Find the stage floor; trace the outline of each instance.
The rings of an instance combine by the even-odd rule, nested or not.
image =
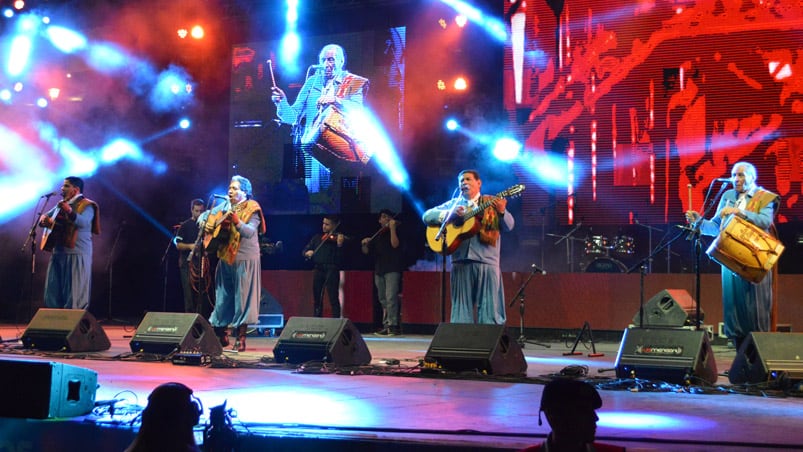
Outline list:
[[[130,440],[135,432],[130,425],[132,405],[144,405],[152,388],[167,381],[179,381],[191,387],[204,405],[204,423],[211,407],[225,403],[237,413],[232,422],[242,438],[249,437],[254,445],[261,438],[275,450],[312,450],[325,443],[328,450],[396,450],[438,448],[477,450],[516,450],[542,441],[549,429],[548,424],[538,425],[538,409],[543,383],[561,373],[587,370],[587,377],[600,388],[603,401],[597,434],[599,440],[625,446],[630,450],[725,451],[803,448],[803,400],[783,392],[731,385],[723,374],[730,368],[736,351],[721,344],[713,347],[720,376],[715,386],[687,388],[616,379],[614,369],[619,343],[595,343],[596,350],[605,356],[589,357],[586,343],[576,347],[583,355],[565,356],[574,343],[573,338],[543,345],[525,344],[526,378],[513,378],[421,372],[419,366],[434,336],[406,335],[388,338],[362,333],[372,357],[372,364],[342,372],[313,365],[300,372],[293,367],[271,363],[277,337],[249,336],[247,353],[227,353],[212,366],[176,365],[169,361],[150,361],[131,357],[129,343],[135,331],[135,326],[102,326],[112,343],[111,349],[98,353],[67,354],[26,350],[12,340],[21,336],[26,325],[0,325],[0,359],[55,361],[94,370],[98,375],[97,401],[118,399],[115,417],[101,412],[76,418],[41,421],[0,419],[0,438],[37,448],[36,438],[26,438],[24,430],[40,432],[66,425],[93,426],[113,431],[102,450],[110,450]],[[54,450],[79,450],[77,443],[65,440]],[[85,438],[80,450],[101,450],[88,447]]]

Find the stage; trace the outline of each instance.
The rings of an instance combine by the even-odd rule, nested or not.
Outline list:
[[[97,372],[96,410],[90,415],[45,420],[0,418],[0,450],[53,451],[122,450],[136,434],[131,422],[153,388],[166,381],[179,381],[191,387],[204,406],[203,424],[208,421],[209,408],[225,403],[230,408],[242,450],[410,450],[414,449],[515,450],[542,441],[548,431],[548,423],[538,426],[538,404],[544,383],[550,379],[578,372],[600,389],[604,406],[599,410],[598,439],[625,446],[630,450],[786,450],[803,448],[803,412],[798,385],[792,391],[762,390],[760,385],[731,385],[723,373],[728,371],[737,352],[714,340],[713,353],[719,374],[715,385],[661,385],[645,380],[617,379],[615,370],[619,341],[594,342],[595,350],[605,356],[589,357],[591,343],[585,334],[576,349],[583,354],[565,356],[574,344],[574,336],[540,345],[526,343],[523,350],[527,365],[526,376],[511,377],[421,369],[421,363],[433,339],[433,335],[405,335],[387,338],[361,332],[372,358],[370,366],[340,367],[309,364],[299,371],[298,366],[273,363],[273,352],[277,337],[251,335],[248,339],[248,351],[240,354],[227,352],[207,366],[177,365],[152,355],[132,355],[129,344],[135,332],[135,325],[106,325],[101,325],[111,341],[111,349],[94,353],[54,353],[25,349],[12,339],[21,337],[27,325],[5,325],[0,328],[3,344],[0,360],[59,362]],[[14,382],[25,382],[26,375],[4,375],[5,391],[13,391]],[[508,329],[509,337],[518,339],[519,329]],[[198,426],[196,438],[203,439],[203,427]]]

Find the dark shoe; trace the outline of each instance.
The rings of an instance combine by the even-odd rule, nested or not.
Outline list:
[[[217,336],[222,347],[227,347],[230,343],[228,338],[227,329],[228,328],[222,327],[214,327],[214,329],[216,336]]]
[[[233,349],[239,352],[244,352],[246,349],[247,325],[240,325],[238,328],[238,338]]]
[[[399,333],[392,328],[388,327],[376,332],[375,335],[385,337],[389,337],[394,336],[398,334]]]

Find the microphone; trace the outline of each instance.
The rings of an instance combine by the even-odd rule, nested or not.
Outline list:
[[[49,198],[55,195],[57,195],[57,192],[51,192],[41,196],[40,199],[43,198]]]
[[[717,182],[722,182],[727,183],[731,182],[731,179],[729,178],[718,178],[714,180]]]
[[[325,68],[325,65],[321,64],[315,64],[308,66],[313,69],[321,69]]]
[[[539,272],[543,275],[545,275],[548,273],[544,270],[539,268],[536,264],[532,264],[531,267],[534,273],[535,272]]]
[[[228,196],[226,196],[218,194],[213,194],[213,197],[220,199],[229,199]]]

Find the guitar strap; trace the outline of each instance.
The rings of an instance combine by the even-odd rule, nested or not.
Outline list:
[[[225,247],[221,247],[218,251],[218,257],[226,262],[230,265],[233,264],[236,255],[239,249],[240,243],[240,233],[233,224],[230,227],[229,239]],[[242,221],[247,223],[254,214],[258,214],[260,220],[259,233],[264,234],[266,231],[266,222],[260,206],[255,200],[247,200],[244,206],[238,209],[238,215]]]
[[[495,246],[500,235],[499,217],[496,209],[490,206],[484,210],[480,223],[481,223],[481,227],[479,233],[479,239],[481,243],[490,246]],[[494,196],[486,195],[480,198],[480,202],[489,202],[493,200]]]
[[[87,207],[92,207],[94,210],[94,215],[92,221],[92,233],[98,235],[100,232],[99,207],[97,203],[85,197],[83,197],[76,201],[73,207],[77,214],[83,214]],[[75,224],[68,220],[65,225],[65,232],[64,237],[65,241],[64,246],[67,248],[74,248],[77,240],[77,228]]]

